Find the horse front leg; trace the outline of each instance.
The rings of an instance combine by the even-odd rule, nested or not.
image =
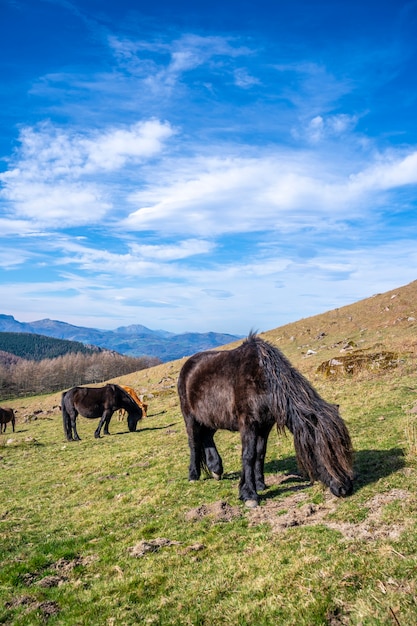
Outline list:
[[[216,480],[220,480],[223,473],[223,466],[221,458],[214,442],[214,435],[217,430],[202,426],[201,433],[206,466]]]
[[[109,430],[109,425],[112,415],[113,415],[113,411],[110,411],[108,415],[106,417],[104,424],[104,431],[103,431],[105,435],[110,435]]]
[[[108,423],[110,420],[112,413],[112,411],[109,416],[109,411],[105,409],[100,419],[98,426],[95,431],[94,433],[94,437],[96,438],[100,438],[101,432],[102,427],[105,425],[104,433],[109,435],[108,428]]]
[[[242,452],[242,471],[239,486],[239,497],[244,501],[246,506],[250,508],[253,508],[257,506],[259,500],[255,484],[255,466],[257,451],[257,433],[251,428],[246,427],[241,430]]]
[[[255,483],[257,492],[265,490],[266,488],[264,477],[264,464],[267,446],[268,437],[272,428],[273,423],[271,426],[268,426],[258,431],[256,443],[256,457],[254,471]]]

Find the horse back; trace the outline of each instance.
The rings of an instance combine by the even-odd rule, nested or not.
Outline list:
[[[199,422],[211,428],[217,429],[240,430],[242,419],[254,417],[255,406],[259,401],[259,394],[264,386],[262,373],[252,346],[244,344],[237,349],[226,351],[211,351],[198,353],[188,359],[181,370],[178,382],[178,392],[182,411],[185,419],[195,419]]]
[[[62,405],[71,410],[73,407],[83,416],[89,418],[101,417],[105,410],[116,410],[117,406],[115,385],[108,384],[104,387],[75,387],[64,393],[62,397]]]

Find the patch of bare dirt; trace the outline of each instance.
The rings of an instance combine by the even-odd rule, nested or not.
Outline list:
[[[137,558],[141,557],[148,553],[153,553],[158,552],[161,548],[175,546],[182,546],[181,542],[167,539],[168,538],[157,538],[152,540],[143,540],[128,549],[130,556]],[[183,555],[190,553],[200,552],[206,548],[205,544],[196,543],[185,547],[178,552]]]
[[[208,505],[204,504],[187,512],[185,516],[186,521],[197,521],[207,517],[211,518],[215,522],[230,522],[231,520],[241,516],[241,509],[237,506],[234,507],[224,501],[218,501]]]
[[[98,555],[88,555],[90,556],[82,557],[80,556],[70,560],[63,558],[58,560],[52,567],[55,570],[62,576],[68,576],[76,566],[87,566],[92,563],[98,560]]]
[[[71,560],[63,558],[59,560],[50,566],[50,569],[55,570],[57,574],[54,574],[43,576],[41,571],[30,572],[23,574],[22,579],[23,583],[27,586],[35,585],[39,587],[49,588],[59,586],[65,582],[67,582],[74,568],[80,565],[85,567],[99,558],[95,555],[91,555],[84,557],[79,556]]]
[[[128,549],[130,556],[138,558],[143,556],[149,552],[156,552],[162,548],[171,546],[176,545],[180,545],[180,542],[167,539],[168,538],[158,538],[151,540],[143,540],[134,546]]]
[[[185,554],[189,552],[198,552],[203,550],[207,547],[203,544],[199,543],[195,543],[195,544],[190,545],[185,548],[182,553]]]
[[[44,619],[48,619],[48,618],[58,614],[60,612],[60,608],[57,603],[52,601],[48,601],[40,602],[30,596],[25,595],[14,598],[9,602],[5,603],[5,607],[11,609],[16,609],[23,606],[27,608],[26,609],[25,614],[34,611],[39,611]]]
[[[329,528],[340,532],[346,540],[361,539],[370,540],[382,538],[397,539],[406,527],[401,524],[386,524],[382,519],[385,505],[398,500],[408,500],[411,496],[409,491],[398,489],[393,489],[388,492],[376,495],[364,504],[369,511],[366,520],[358,523],[341,522],[327,519],[329,515],[336,510],[338,501],[336,497],[328,495],[322,504],[315,504],[308,501],[308,494],[300,492],[293,493],[285,498],[278,500],[269,500],[263,505],[248,512],[250,525],[256,525],[262,523],[269,523],[273,532],[283,532],[290,527],[323,524]]]
[[[38,587],[48,588],[60,586],[61,584],[67,580],[67,578],[63,576],[54,575],[50,575],[41,579],[35,583]]]

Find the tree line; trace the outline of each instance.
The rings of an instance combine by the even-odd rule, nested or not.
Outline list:
[[[32,333],[0,332],[0,350],[17,356],[25,359],[39,361],[45,359],[50,359],[70,353],[77,353],[90,354],[100,352],[104,349],[94,346],[86,345],[78,341],[74,341],[46,336]]]
[[[154,366],[161,363],[160,359],[153,357],[131,357],[108,351],[101,351],[93,354],[73,353],[68,353],[55,358],[36,361],[24,359],[15,359],[8,362],[4,359],[0,364],[0,400],[17,397],[50,393],[79,385],[100,383],[104,381]]]

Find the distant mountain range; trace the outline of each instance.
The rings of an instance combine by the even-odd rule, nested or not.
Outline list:
[[[213,332],[176,334],[161,330],[152,330],[139,324],[121,327],[111,331],[75,326],[64,322],[47,319],[31,322],[20,322],[10,315],[0,314],[0,332],[28,333],[80,342],[89,345],[93,345],[115,351],[121,354],[137,357],[142,356],[151,356],[159,358],[164,362],[175,360],[202,350],[210,349],[233,342],[241,338],[241,336]]]

